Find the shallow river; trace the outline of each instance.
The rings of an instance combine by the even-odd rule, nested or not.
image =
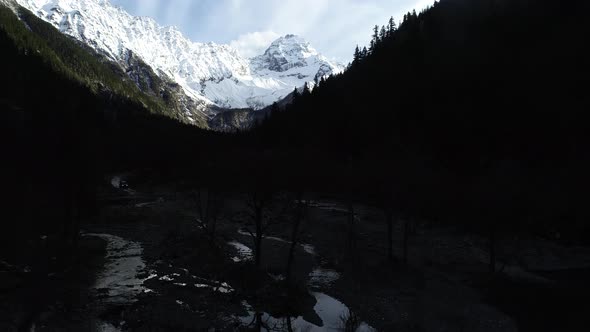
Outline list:
[[[157,277],[161,280],[174,282],[174,276],[162,276],[152,273],[146,278],[140,278],[141,272],[145,270],[146,266],[142,257],[143,249],[140,243],[127,240],[118,236],[107,234],[84,234],[84,236],[92,236],[101,238],[107,242],[107,248],[106,261],[104,269],[98,276],[94,286],[95,302],[99,311],[110,306],[130,305],[136,301],[138,294],[152,292],[144,286],[144,281]],[[350,313],[349,308],[342,302],[324,293],[315,291],[314,289],[327,289],[341,276],[335,271],[317,267],[309,276],[309,292],[317,301],[313,309],[322,322],[319,326],[307,321],[303,317],[291,318],[291,325],[294,331],[333,331],[342,330],[346,318]],[[262,320],[267,328],[266,330],[287,330],[286,317],[273,317],[266,313],[262,313]],[[236,262],[252,260],[252,250],[247,246],[235,240],[229,243],[237,249],[237,256],[232,259]],[[119,326],[115,326],[107,322],[98,320],[94,325],[96,331],[112,332],[121,331],[125,323],[121,322]],[[245,327],[253,323],[256,312],[247,302],[241,302],[250,315],[239,318]],[[210,281],[204,280],[194,287],[213,287],[217,290],[227,290],[225,294],[233,289],[228,285],[219,286]],[[358,327],[357,332],[376,331],[363,321]],[[306,253],[315,254],[314,248],[310,245],[305,245]],[[270,238],[265,240],[285,241],[277,238]],[[187,286],[182,283],[178,286]]]

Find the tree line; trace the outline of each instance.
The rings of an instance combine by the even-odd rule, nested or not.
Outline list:
[[[442,0],[420,12],[408,12],[398,26],[392,18],[386,25],[374,27],[370,44],[353,50],[353,60],[345,73],[325,79],[309,93],[299,94],[285,110],[273,112],[264,123],[250,134],[258,144],[274,152],[291,149],[293,158],[328,167],[303,168],[318,187],[321,182],[334,192],[356,192],[360,199],[392,205],[397,216],[410,215],[463,225],[493,236],[499,230],[536,232],[545,236],[558,233],[574,241],[587,241],[588,235],[583,198],[587,181],[588,154],[582,147],[588,143],[586,113],[588,97],[581,87],[588,72],[588,53],[580,44],[589,29],[580,19],[588,5],[580,0],[567,5],[554,1],[472,1]]]
[[[547,235],[558,231],[573,242],[588,239],[584,194],[589,160],[586,148],[588,123],[584,118],[589,99],[583,88],[590,58],[582,44],[588,30],[582,19],[586,4],[577,0],[566,5],[553,1],[475,1],[443,0],[423,11],[407,13],[399,25],[393,20],[373,30],[371,44],[354,49],[354,59],[345,73],[320,80],[314,88],[294,92],[292,102],[282,110],[277,106],[259,126],[248,132],[229,134],[201,130],[151,112],[150,103],[128,98],[125,92],[94,89],[59,67],[67,56],[54,50],[64,42],[78,65],[88,66],[83,50],[65,42],[35,37],[3,8],[0,38],[4,87],[0,90],[5,141],[9,153],[6,191],[13,194],[3,226],[7,247],[48,232],[59,233],[74,243],[78,219],[92,212],[102,175],[117,169],[154,169],[161,179],[181,177],[198,182],[214,181],[207,187],[246,192],[261,184],[293,192],[325,192],[350,203],[369,203],[382,208],[388,226],[396,219],[409,220],[421,218],[460,225],[489,235],[492,250],[499,233],[523,231]],[[91,69],[88,80],[110,80],[109,75]],[[214,214],[203,211],[204,222]],[[253,199],[253,206],[260,206],[259,200]]]

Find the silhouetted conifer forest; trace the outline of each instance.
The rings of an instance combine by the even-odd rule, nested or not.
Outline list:
[[[280,188],[324,191],[376,204],[394,204],[399,214],[427,216],[443,222],[458,222],[479,229],[490,219],[494,227],[525,228],[534,232],[561,229],[575,242],[588,239],[586,197],[588,160],[587,81],[588,68],[586,3],[582,1],[473,1],[445,0],[420,13],[409,12],[400,23],[393,21],[376,28],[370,46],[356,49],[354,60],[345,73],[321,81],[313,91],[303,90],[285,110],[275,110],[252,131],[229,134],[200,130],[145,111],[144,106],[103,90],[94,93],[67,77],[35,54],[26,56],[4,33],[0,36],[2,47],[2,83],[3,130],[6,149],[4,160],[9,216],[4,222],[8,239],[16,239],[15,234],[32,232],[31,224],[44,229],[59,229],[73,196],[84,201],[79,213],[90,213],[94,204],[94,186],[104,172],[115,169],[153,169],[163,176],[181,175],[196,181],[215,181],[218,185],[238,188],[254,184]],[[41,222],[37,212],[47,217]]]
[[[92,219],[101,207],[97,198],[105,175],[130,170],[161,181],[181,181],[189,186],[203,186],[229,192],[319,192],[347,201],[383,208],[397,218],[418,218],[455,226],[490,237],[492,252],[496,235],[524,233],[547,237],[560,233],[560,241],[569,244],[590,244],[588,197],[590,160],[589,91],[588,2],[547,0],[442,0],[422,12],[410,12],[399,22],[392,20],[375,27],[370,45],[359,45],[346,72],[321,81],[312,91],[295,92],[292,103],[284,107],[275,106],[253,129],[230,133],[213,132],[180,123],[154,110],[149,99],[129,98],[136,91],[124,86],[117,91],[99,86],[92,88],[40,54],[16,43],[3,25],[0,31],[0,106],[1,112],[3,196],[0,249],[8,259],[43,234],[60,236],[64,254],[76,246],[80,224]]]

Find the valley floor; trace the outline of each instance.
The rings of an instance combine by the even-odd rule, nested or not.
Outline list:
[[[590,288],[583,277],[590,275],[590,249],[563,247],[541,239],[502,239],[499,256],[501,272],[492,279],[487,273],[486,239],[456,229],[415,221],[409,244],[409,265],[387,260],[386,223],[381,211],[365,206],[355,206],[357,234],[355,250],[345,250],[347,213],[344,205],[320,195],[308,197],[308,217],[302,226],[296,250],[293,277],[296,287],[286,288],[283,282],[291,235],[291,224],[279,221],[271,225],[263,242],[262,270],[254,269],[252,259],[252,243],[245,200],[238,194],[225,198],[224,212],[218,222],[215,240],[210,239],[199,223],[194,195],[171,186],[139,186],[133,190],[109,189],[103,199],[106,203],[98,218],[85,225],[80,242],[80,253],[74,270],[32,287],[25,271],[11,280],[7,271],[2,273],[2,317],[2,330],[10,331],[28,325],[31,331],[77,330],[100,331],[158,331],[225,330],[320,331],[344,330],[347,321],[360,331],[540,331],[573,330],[588,323]],[[402,222],[397,222],[395,230],[396,255],[401,254]]]

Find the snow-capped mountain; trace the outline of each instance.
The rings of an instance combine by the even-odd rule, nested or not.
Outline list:
[[[21,5],[66,34],[78,39],[109,59],[118,63],[133,77],[132,58],[138,57],[163,79],[177,83],[192,102],[186,103],[186,118],[190,121],[196,110],[212,116],[219,108],[245,108],[260,109],[287,96],[296,87],[301,87],[307,82],[314,82],[324,76],[343,71],[343,66],[328,60],[301,38],[293,35],[284,36],[273,42],[263,55],[248,59],[241,56],[238,51],[227,45],[193,42],[187,38],[176,28],[159,26],[153,19],[146,17],[134,17],[120,7],[113,6],[108,0],[15,0]]]

